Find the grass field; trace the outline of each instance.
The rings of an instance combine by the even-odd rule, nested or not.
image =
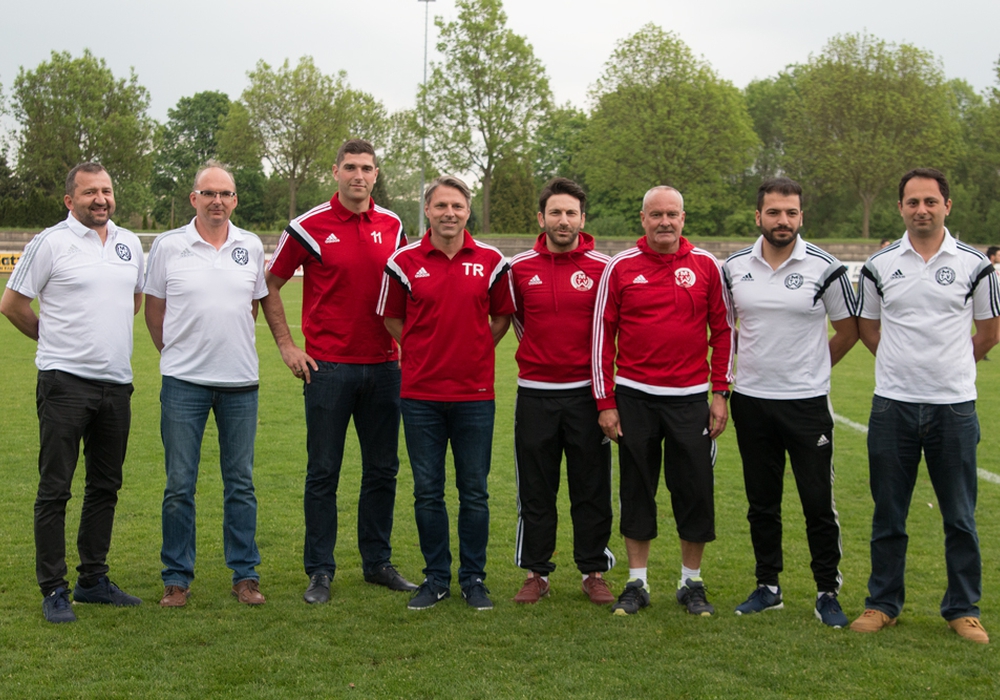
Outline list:
[[[206,435],[198,500],[198,576],[187,608],[160,610],[160,503],[164,481],[160,440],[157,357],[139,314],[137,318],[132,433],[109,564],[113,580],[146,602],[134,610],[76,605],[77,624],[53,626],[43,621],[34,573],[32,508],[37,479],[37,424],[34,412],[34,344],[0,320],[3,414],[0,460],[0,698],[43,697],[407,697],[690,697],[997,697],[1000,680],[1000,485],[980,480],[979,527],[984,563],[983,622],[996,639],[991,647],[972,644],[951,633],[937,612],[945,581],[940,515],[925,472],[920,475],[909,519],[908,599],[898,627],[872,636],[825,628],[812,616],[814,593],[801,513],[791,476],[786,480],[784,611],[739,618],[732,612],[755,584],[738,452],[731,427],[720,439],[716,494],[718,540],[707,547],[703,570],[717,616],[690,618],[674,600],[673,589],[679,573],[679,550],[665,489],[661,489],[661,533],[650,562],[652,606],[633,618],[615,617],[584,599],[573,560],[565,493],[551,597],[534,606],[520,607],[511,602],[524,574],[512,564],[516,515],[512,452],[512,417],[516,372],[512,333],[498,348],[496,432],[490,481],[492,521],[487,583],[497,604],[494,612],[471,612],[458,596],[424,612],[407,611],[404,596],[363,583],[354,528],[359,475],[356,441],[350,441],[341,484],[341,531],[337,550],[338,570],[328,606],[306,606],[300,598],[307,581],[301,565],[305,433],[300,386],[285,368],[262,320],[257,323],[262,379],[256,465],[262,588],[269,602],[256,610],[235,603],[221,549],[221,488],[213,426]],[[869,568],[870,500],[864,435],[842,424],[836,432],[837,500],[843,529],[842,604],[851,619],[862,611]],[[859,424],[866,423],[873,382],[873,361],[860,343],[835,370],[832,399],[837,413]],[[1000,358],[980,364],[981,468],[1000,474]],[[393,559],[405,576],[419,581],[422,564],[412,511],[412,483],[402,441]],[[83,476],[78,476],[67,524],[72,579]],[[611,545],[620,562],[609,576],[616,594],[626,580],[627,567],[617,526]],[[292,321],[298,316],[298,280],[283,294]],[[449,486],[453,527],[457,498]]]

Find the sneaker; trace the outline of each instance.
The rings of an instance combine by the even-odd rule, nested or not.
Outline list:
[[[769,610],[776,610],[783,609],[783,601],[781,591],[779,586],[777,593],[772,593],[766,585],[758,585],[758,587],[750,594],[746,600],[735,609],[735,614],[739,616],[761,612]]]
[[[588,596],[591,602],[598,605],[612,604],[616,599],[604,579],[593,574],[589,574],[582,582],[582,589]]]
[[[450,597],[450,590],[447,588],[439,588],[429,579],[425,579],[423,583],[419,586],[417,592],[410,600],[407,607],[411,610],[422,610],[431,608],[440,601]]]
[[[676,596],[678,603],[685,605],[689,614],[701,616],[711,616],[715,612],[713,607],[707,600],[707,591],[701,578],[690,578],[685,581],[679,581]]]
[[[627,615],[634,615],[642,608],[649,606],[650,602],[650,598],[649,593],[644,586],[644,582],[640,579],[635,579],[627,583],[622,593],[618,598],[617,602],[611,608],[613,614],[622,616]]]
[[[537,603],[541,598],[549,595],[550,589],[549,583],[540,576],[535,575],[526,579],[520,590],[513,599],[515,603],[530,604]]]
[[[865,609],[861,616],[850,625],[850,629],[856,632],[863,633],[872,633],[877,632],[886,627],[896,626],[896,618],[891,618],[881,611],[873,609]]]
[[[330,592],[331,577],[324,573],[319,573],[311,576],[309,584],[303,596],[303,600],[309,604],[320,604],[329,602]]]
[[[462,595],[469,606],[477,610],[492,610],[493,604],[488,596],[489,590],[485,585],[481,579],[477,578],[470,584],[462,589]]]
[[[948,621],[948,625],[960,636],[971,641],[982,644],[989,644],[989,638],[979,619],[975,617],[967,616]]]
[[[59,587],[43,598],[42,608],[45,619],[51,623],[58,623],[75,622],[77,618],[73,612],[69,598],[69,591],[64,587]]]
[[[418,589],[417,585],[405,579],[396,569],[392,564],[387,564],[374,572],[364,574],[364,580],[369,583],[386,587],[390,590],[400,592],[412,592]]]
[[[835,629],[840,629],[848,625],[849,622],[838,601],[836,594],[828,592],[822,594],[817,600],[816,606],[814,612],[815,616],[825,624]]]
[[[140,605],[142,601],[137,597],[127,594],[109,580],[107,576],[102,576],[94,586],[87,588],[82,587],[78,581],[73,592],[73,598],[76,603],[110,604],[119,607],[128,607]]]

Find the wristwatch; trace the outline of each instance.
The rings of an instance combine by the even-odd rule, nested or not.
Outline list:
[[[713,394],[720,395],[727,400],[731,397],[731,391],[727,390],[718,390],[713,392]]]

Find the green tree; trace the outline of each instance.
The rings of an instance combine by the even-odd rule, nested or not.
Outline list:
[[[156,201],[153,210],[153,217],[159,221],[168,221],[173,228],[179,219],[183,220],[191,212],[188,195],[191,189],[193,177],[199,167],[209,160],[219,158],[219,131],[230,109],[230,100],[223,92],[205,91],[189,97],[182,97],[174,108],[168,109],[168,120],[156,136],[160,146],[156,152],[153,171],[152,191]]]
[[[501,157],[496,167],[491,184],[493,188],[492,205],[492,225],[494,230],[505,233],[529,234],[537,231],[538,193],[534,179],[533,164],[529,158],[518,154]]]
[[[577,160],[581,145],[582,135],[587,123],[587,114],[568,102],[563,105],[549,110],[543,117],[534,133],[535,173],[536,185],[539,190],[550,179],[557,176],[566,177],[582,184],[583,175],[577,164]]]
[[[550,91],[544,68],[529,43],[506,26],[507,18],[500,0],[457,0],[458,20],[446,24],[440,16],[434,20],[441,33],[437,49],[444,57],[444,61],[432,63],[432,75],[420,89],[418,101],[422,122],[442,168],[458,171],[473,170],[480,176],[482,193],[482,232],[489,233],[493,174],[503,152],[525,152],[535,127],[550,102]]]
[[[896,46],[867,34],[839,35],[830,40],[820,54],[798,68],[795,80],[796,98],[790,103],[785,124],[785,171],[822,193],[849,191],[862,202],[861,236],[869,238],[872,207],[880,193],[893,190],[903,172],[917,166],[934,166],[946,171],[956,160],[960,149],[960,131],[954,94],[948,87],[938,60],[929,52],[907,44]]]
[[[707,63],[697,59],[678,36],[649,23],[633,35],[619,42],[590,94],[594,107],[585,129],[579,159],[593,202],[591,209],[595,215],[636,218],[642,196],[650,186],[661,184],[677,187],[684,195],[688,230],[698,234],[720,233],[724,219],[736,205],[735,187],[737,179],[752,165],[758,144],[742,95],[734,86],[718,77]]]
[[[309,56],[303,56],[293,69],[287,60],[276,70],[262,60],[248,74],[250,85],[241,95],[242,109],[233,110],[225,126],[224,150],[240,153],[244,158],[255,149],[268,162],[274,172],[286,181],[288,186],[288,217],[293,218],[298,214],[297,199],[299,190],[309,179],[319,179],[332,164],[337,148],[349,136],[368,136],[355,130],[372,130],[382,107],[370,96],[353,90],[347,85],[345,72],[326,76]]]
[[[147,115],[149,96],[132,69],[128,79],[116,79],[104,61],[85,50],[80,58],[72,58],[68,52],[52,52],[50,60],[40,64],[33,70],[21,69],[13,84],[12,114],[20,126],[15,138],[18,155],[17,170],[25,186],[47,198],[61,201],[66,173],[77,163],[90,160],[98,161],[108,170],[115,183],[119,215],[144,212],[149,202],[148,186],[152,163],[153,120]]]

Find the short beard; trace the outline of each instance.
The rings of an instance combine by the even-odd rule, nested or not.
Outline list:
[[[787,240],[778,240],[773,237],[773,231],[776,229],[767,230],[760,226],[760,232],[769,243],[776,248],[782,248],[794,243],[801,228],[792,231],[792,236]]]

